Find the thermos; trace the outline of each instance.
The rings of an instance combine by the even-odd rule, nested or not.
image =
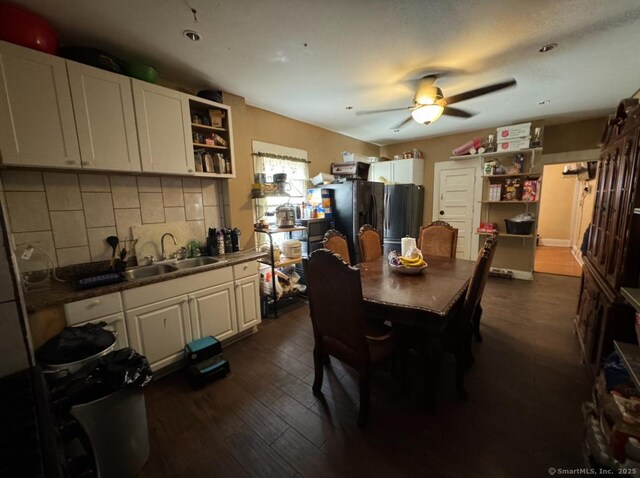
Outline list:
[[[214,256],[218,255],[218,251],[216,229],[214,228],[209,228],[207,238],[207,249],[210,255]]]
[[[224,253],[229,253],[233,252],[233,249],[231,237],[231,230],[229,229],[223,229]]]

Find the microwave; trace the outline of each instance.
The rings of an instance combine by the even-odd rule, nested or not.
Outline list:
[[[366,180],[368,177],[369,164],[362,162],[346,162],[342,163],[332,163],[331,168],[331,173],[335,176],[344,177],[350,179],[362,179]]]

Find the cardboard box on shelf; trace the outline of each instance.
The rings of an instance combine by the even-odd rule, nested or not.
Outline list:
[[[530,136],[531,124],[529,121],[529,123],[525,123],[501,127],[497,128],[497,139],[498,143],[509,140],[513,138],[517,138],[526,137]]]
[[[511,140],[497,143],[497,152],[514,151],[525,149],[529,148],[530,144],[530,137],[523,138],[512,138]]]
[[[524,180],[523,184],[522,201],[528,202],[532,202],[537,201],[537,196],[538,180]]]
[[[209,114],[211,122],[211,126],[220,128],[223,127],[223,121],[226,115],[226,112],[222,110],[214,109],[210,109]]]

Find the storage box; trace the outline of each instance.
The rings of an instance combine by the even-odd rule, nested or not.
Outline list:
[[[333,190],[320,188],[307,189],[307,203],[311,208],[315,208],[317,212],[317,218],[333,218],[333,212],[332,205],[333,201]]]
[[[530,147],[530,137],[526,137],[524,138],[513,138],[507,141],[497,143],[497,151],[495,152],[515,151],[523,149],[526,149]]]
[[[497,136],[496,138],[498,143],[508,140],[512,138],[526,137],[530,136],[531,122],[507,126],[497,128]]]
[[[535,222],[534,220],[530,221],[521,221],[517,222],[509,219],[505,219],[506,231],[508,234],[527,235],[531,234],[532,229]]]
[[[538,181],[536,180],[525,180],[523,183],[522,201],[531,202],[537,201],[537,197]]]
[[[361,154],[344,151],[343,153],[342,151],[343,162],[361,162],[366,163],[368,164],[372,162],[370,157]]]
[[[223,126],[223,121],[226,115],[226,112],[222,110],[214,109],[210,109],[209,114],[211,122],[211,126],[216,127],[222,128]]]

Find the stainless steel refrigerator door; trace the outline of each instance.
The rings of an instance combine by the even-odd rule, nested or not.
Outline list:
[[[398,242],[410,232],[413,219],[413,211],[414,207],[413,202],[414,198],[412,193],[415,186],[411,185],[387,185],[385,189],[384,203],[385,215],[383,237],[385,241],[391,241]]]

